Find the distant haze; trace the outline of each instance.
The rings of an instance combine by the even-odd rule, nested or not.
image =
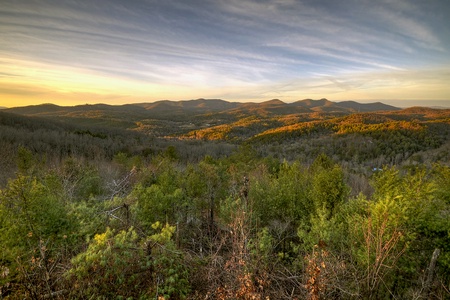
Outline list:
[[[13,107],[45,103],[64,105],[95,103],[120,104],[185,99],[210,98],[244,102],[259,102],[274,99],[291,102],[307,98],[316,99],[327,98],[333,101],[355,100],[361,102],[381,102],[402,107],[414,105],[450,107],[450,1],[393,0],[365,1],[343,0],[306,1],[286,0],[207,0],[139,1],[105,0],[92,1],[76,0],[2,0],[0,7],[0,106]]]

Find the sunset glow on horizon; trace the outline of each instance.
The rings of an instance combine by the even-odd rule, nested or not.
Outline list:
[[[19,1],[5,0],[0,7],[0,106],[10,107],[51,103],[62,105],[75,105],[89,103],[119,104],[203,98],[223,99],[228,101],[259,102],[274,99],[291,102],[307,98],[317,99],[326,98],[333,101],[354,100],[364,102],[380,101],[397,105],[414,100],[416,104],[450,106],[450,2],[445,0],[433,1],[354,1],[239,0],[141,1],[85,1],[29,0]]]

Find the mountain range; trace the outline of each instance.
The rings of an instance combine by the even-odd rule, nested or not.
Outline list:
[[[250,103],[230,102],[219,99],[198,99],[178,101],[163,100],[150,103],[140,103],[120,105],[95,104],[90,106],[90,104],[74,106],[60,106],[52,104],[47,104],[10,108],[4,111],[31,116],[64,117],[103,117],[108,116],[114,118],[124,118],[128,117],[139,118],[151,118],[162,119],[174,117],[200,115],[215,113],[228,114],[243,114],[262,115],[266,116],[271,115],[280,115],[304,113],[330,113],[349,114],[359,112],[390,111],[401,110],[399,108],[378,102],[374,103],[360,103],[352,101],[334,102],[324,99],[317,100],[307,99],[289,103],[276,99],[271,100],[259,103]]]
[[[368,157],[375,158],[372,152],[384,148],[386,160],[378,161],[377,165],[391,161],[400,154],[406,157],[415,152],[439,147],[450,141],[450,109],[436,109],[425,107],[413,107],[402,109],[381,103],[360,103],[352,101],[334,102],[324,99],[317,100],[307,99],[289,103],[276,99],[258,103],[248,103],[230,102],[219,99],[199,99],[195,100],[175,101],[164,100],[151,103],[140,103],[121,105],[97,104],[93,105],[63,106],[46,104],[5,109],[0,111],[0,133],[8,135],[9,140],[36,147],[46,147],[50,149],[59,142],[78,144],[107,144],[108,154],[111,158],[118,151],[158,153],[163,147],[149,144],[167,145],[175,143],[186,151],[186,156],[193,155],[188,149],[193,145],[206,148],[213,147],[228,149],[242,143],[253,145],[266,153],[274,156],[296,158],[299,154],[314,158],[320,151],[332,153],[327,148],[340,149],[339,155],[347,160],[356,159],[354,149],[364,150]],[[78,150],[74,151],[90,153],[97,150]],[[215,141],[210,144],[196,144],[197,141],[202,142]],[[130,146],[137,143],[139,147],[132,151]]]

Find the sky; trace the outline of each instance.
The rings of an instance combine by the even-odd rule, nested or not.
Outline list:
[[[418,105],[433,105],[450,106],[450,0],[253,0],[0,0],[0,106],[10,107],[50,103],[61,105],[75,105],[89,103],[118,104],[204,98],[211,98],[243,102],[258,102],[274,99],[291,102],[307,98],[314,99],[326,98],[332,101],[353,100],[363,102],[379,101],[399,106]]]

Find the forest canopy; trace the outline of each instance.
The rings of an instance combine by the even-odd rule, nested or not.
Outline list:
[[[270,123],[294,122],[266,132],[268,124],[259,126],[259,118],[244,118],[237,129],[232,126],[226,130],[246,136],[257,130],[252,138],[208,140],[198,133],[195,138],[188,138],[190,129],[179,135],[162,137],[124,128],[79,125],[69,122],[0,113],[1,166],[0,215],[0,298],[61,299],[392,299],[447,299],[450,295],[450,189],[449,143],[447,123],[416,119],[407,121],[364,114],[302,122],[284,117]]]

